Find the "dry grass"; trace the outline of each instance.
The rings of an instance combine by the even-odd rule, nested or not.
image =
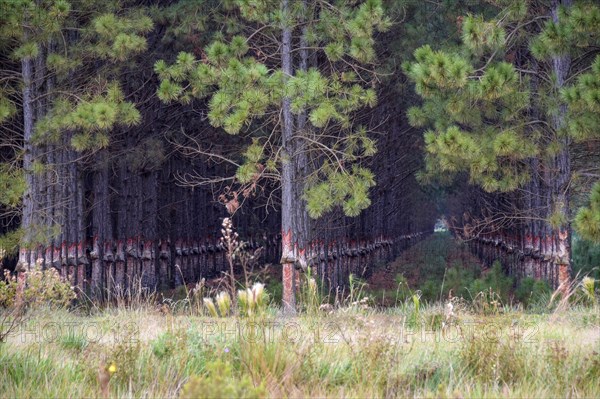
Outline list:
[[[110,397],[177,397],[192,376],[205,376],[199,385],[214,392],[239,392],[235,382],[245,380],[258,388],[259,396],[282,397],[548,397],[598,397],[600,393],[600,317],[597,306],[562,309],[560,314],[527,314],[514,309],[493,315],[480,315],[465,307],[455,307],[450,320],[443,304],[421,307],[417,315],[411,303],[381,312],[352,306],[321,314],[313,312],[294,318],[281,318],[275,308],[258,318],[214,318],[162,312],[151,307],[95,309],[91,313],[40,310],[31,315],[27,325],[12,334],[0,349],[0,391],[4,397],[101,397],[108,364],[117,367],[106,387]],[[230,375],[213,381],[206,369],[225,366]]]

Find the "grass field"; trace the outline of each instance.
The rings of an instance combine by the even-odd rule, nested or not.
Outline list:
[[[193,379],[201,391],[186,393],[191,397],[204,395],[262,397],[399,397],[598,397],[600,393],[600,316],[597,308],[574,308],[560,313],[528,314],[518,311],[503,311],[491,315],[477,314],[457,304],[450,315],[448,306],[432,305],[416,310],[414,304],[379,311],[351,307],[338,309],[328,314],[305,315],[294,318],[278,318],[273,308],[259,318],[215,318],[165,314],[151,308],[103,310],[91,315],[79,315],[75,312],[39,310],[0,347],[0,390],[2,397],[101,397],[103,387],[114,397],[177,397],[187,382]],[[116,371],[107,383],[103,382],[111,365]]]

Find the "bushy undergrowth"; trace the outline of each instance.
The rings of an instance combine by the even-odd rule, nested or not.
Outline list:
[[[237,376],[233,374],[231,366],[223,361],[218,360],[213,362],[209,362],[206,367],[207,371],[204,375],[191,377],[189,381],[183,387],[180,397],[185,398],[194,399],[203,397],[208,398],[232,398],[255,399],[261,398],[266,396],[266,391],[262,385],[254,386],[248,375]]]
[[[572,256],[573,262],[573,270],[574,274],[583,276],[588,275],[596,280],[600,280],[600,244],[591,242],[574,235],[573,240]]]
[[[538,303],[547,303],[551,293],[551,289],[547,282],[542,280],[537,280],[531,277],[526,277],[521,280],[514,293],[516,299],[527,307],[529,304]]]
[[[491,268],[485,269],[468,251],[465,247],[458,243],[447,233],[437,233],[406,251],[398,259],[386,267],[395,274],[396,287],[388,288],[386,293],[395,299],[395,304],[411,300],[412,296],[418,294],[422,302],[434,302],[456,297],[470,301],[481,309],[489,310],[507,305],[520,303],[526,308],[548,311],[547,306],[553,293],[547,282],[527,277],[517,281],[505,273],[500,262],[496,261]],[[577,302],[586,301],[579,292],[571,299]],[[375,288],[380,297],[382,293]]]
[[[76,297],[73,287],[69,283],[62,280],[59,275],[56,269],[51,268],[46,270],[34,270],[21,273],[20,276],[12,275],[6,269],[4,279],[0,280],[0,308],[10,308],[16,306],[37,307],[42,306],[59,307],[67,307]]]
[[[30,312],[43,308],[47,308],[55,310],[68,307],[76,297],[74,289],[69,283],[62,280],[56,270],[52,268],[47,270],[35,270],[19,273],[18,275],[10,274],[8,270],[4,270],[4,278],[0,280],[0,344],[15,330],[20,328],[28,319]],[[67,346],[71,344],[65,341]]]

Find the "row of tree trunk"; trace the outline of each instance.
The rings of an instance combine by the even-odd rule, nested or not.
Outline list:
[[[467,244],[472,253],[479,257],[487,267],[491,267],[494,262],[499,261],[509,275],[515,276],[518,280],[524,277],[531,277],[546,281],[554,288],[567,284],[570,277],[569,264],[568,260],[569,254],[564,244],[564,236],[568,233],[565,231],[553,232],[547,235],[543,233],[532,234],[518,230],[511,233],[505,231],[494,233],[485,233],[471,239],[467,240]]]
[[[552,226],[548,220],[553,212],[550,203],[554,191],[538,177],[534,176],[525,189],[517,193],[495,194],[486,193],[475,187],[471,187],[463,192],[457,202],[451,205],[451,211],[455,216],[451,221],[451,230],[455,236],[465,241],[473,254],[480,258],[484,265],[491,266],[495,261],[499,261],[507,273],[519,280],[526,276],[547,281],[554,288],[568,283],[571,273],[570,256],[571,258],[569,229],[567,225],[560,227]]]
[[[64,242],[58,246],[40,247],[23,251],[26,269],[45,269],[53,267],[79,291],[95,297],[101,297],[127,290],[146,289],[151,290],[173,288],[183,284],[194,283],[203,278],[217,277],[228,270],[226,250],[219,240],[207,238],[199,239],[155,240],[137,237],[124,240],[101,240],[95,237],[92,242],[83,241],[72,243]],[[426,237],[431,231],[426,231],[392,238],[380,237],[369,240],[316,240],[309,243],[306,254],[308,264],[329,290],[338,291],[347,286],[350,274],[365,278],[378,263],[390,261],[400,252]],[[258,261],[277,264],[281,256],[281,235],[252,238],[244,244],[244,249],[250,252],[262,247],[263,258]]]

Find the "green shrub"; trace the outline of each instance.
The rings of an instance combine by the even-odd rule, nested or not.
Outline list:
[[[508,276],[503,272],[502,267],[499,261],[495,261],[490,272],[483,277],[472,282],[469,288],[470,294],[474,299],[479,293],[484,292],[493,291],[503,302],[507,302],[509,298],[509,295],[514,283],[514,279]]]
[[[230,365],[220,360],[206,364],[207,373],[205,375],[192,377],[184,386],[181,392],[180,398],[245,398],[249,399],[266,397],[266,391],[262,384],[255,387],[250,378],[246,374],[240,377],[234,376]]]
[[[16,277],[10,275],[10,273],[8,270],[4,270],[4,280],[0,280],[0,307],[5,308],[9,308],[13,307],[16,298],[17,286],[18,286]]]
[[[581,238],[574,234],[573,239],[572,256],[573,262],[573,271],[574,275],[588,275],[596,280],[600,280],[600,243],[595,243]]]
[[[471,300],[472,299],[478,294],[482,292],[485,292],[490,289],[486,282],[482,279],[476,279],[470,284],[469,289],[471,297],[472,296]]]
[[[421,269],[421,274],[428,277],[428,278],[433,279],[440,281],[443,279],[446,266],[447,263],[444,254],[439,254],[437,255],[425,255],[425,265]]]
[[[549,295],[552,291],[547,282],[542,280],[537,280],[531,277],[525,277],[520,282],[515,291],[515,298],[526,307],[533,303],[547,301]]]
[[[468,288],[472,283],[474,279],[474,275],[473,271],[459,266],[457,267],[452,267],[447,270],[444,282],[444,288],[443,293],[446,298],[452,292],[452,296],[465,298],[469,298]]]
[[[23,305],[29,307],[37,307],[45,305],[55,308],[67,307],[74,300],[76,296],[74,289],[67,281],[62,280],[56,269],[51,268],[44,271],[36,270],[25,272],[19,277],[12,275],[6,270],[4,280],[0,280],[0,307],[9,308],[16,305],[18,297],[19,285],[24,285],[23,292],[21,299]]]
[[[282,281],[278,279],[271,278],[267,280],[266,286],[266,290],[269,294],[270,297],[273,303],[282,303],[283,288]]]
[[[420,288],[422,295],[422,299],[427,302],[433,302],[438,300],[440,295],[441,280],[428,279]]]
[[[151,342],[152,352],[157,358],[162,359],[171,356],[175,351],[177,347],[176,338],[172,333],[166,332],[161,335]]]

